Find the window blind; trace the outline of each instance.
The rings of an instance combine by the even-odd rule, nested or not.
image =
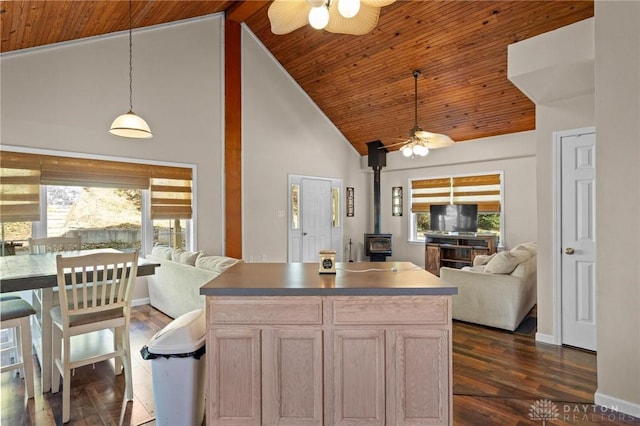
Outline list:
[[[456,177],[452,179],[453,199],[453,204],[478,204],[478,212],[500,212],[500,202],[501,198],[500,189],[500,174],[491,174],[489,175],[470,176]]]
[[[27,222],[40,220],[40,197],[39,193],[40,181],[40,163],[32,158],[28,154],[0,151],[0,222]]]
[[[500,212],[501,208],[500,202],[501,198],[501,174],[488,174],[486,175],[474,175],[457,177],[416,180],[412,181],[412,212],[423,213],[429,212],[431,205],[454,204],[478,204],[478,212]]]
[[[147,189],[149,186],[150,170],[152,166],[140,164],[66,157],[48,156],[42,155],[41,160],[41,184],[46,185],[80,186],[137,189]]]
[[[413,180],[411,187],[411,211],[415,213],[429,213],[431,205],[451,204],[451,178],[438,178],[436,179],[431,179]]]
[[[1,154],[2,186],[0,203],[3,221],[6,215],[8,221],[30,221],[39,220],[39,185],[58,185],[138,189],[151,189],[151,219],[190,219],[192,215],[192,168],[187,168],[68,157],[9,152],[2,150]]]
[[[150,180],[151,202],[150,210],[152,219],[191,219],[192,215],[192,170],[186,168],[164,167],[155,167],[152,172],[152,176]]]

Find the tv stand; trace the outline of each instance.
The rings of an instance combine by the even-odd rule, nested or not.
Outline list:
[[[438,234],[425,234],[425,269],[435,275],[439,276],[440,267],[445,266],[459,269],[465,266],[472,266],[474,258],[478,255],[489,255],[496,252],[496,246],[497,236],[492,234],[464,234],[460,233],[456,235],[436,233]]]

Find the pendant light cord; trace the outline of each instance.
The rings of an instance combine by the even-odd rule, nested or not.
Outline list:
[[[132,107],[133,103],[132,102],[132,92],[133,94],[132,85],[132,72],[133,74],[132,67],[132,0],[129,0],[129,99],[130,107],[129,112],[132,112],[133,108]]]

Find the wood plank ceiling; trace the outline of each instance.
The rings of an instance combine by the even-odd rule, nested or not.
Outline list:
[[[422,71],[418,83],[418,123],[424,130],[447,134],[457,142],[535,129],[535,106],[507,78],[507,45],[594,16],[593,1],[398,1],[382,9],[378,26],[364,37],[334,34],[305,27],[286,35],[272,35],[267,17],[268,1],[260,8],[252,1],[251,14],[245,22],[248,26],[356,149],[361,154],[366,154],[366,142],[379,139],[387,146],[406,140],[414,123],[413,95],[414,91],[413,70]],[[2,1],[0,8],[1,53],[126,30],[128,26],[128,1]],[[137,28],[211,14],[242,6],[240,1],[176,1],[133,1],[133,26]]]

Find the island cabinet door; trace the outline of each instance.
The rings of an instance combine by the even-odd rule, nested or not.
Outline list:
[[[323,426],[323,348],[322,330],[318,328],[305,328],[296,329],[263,328],[262,345],[262,389],[263,425],[294,426]]]
[[[449,373],[449,347],[447,330],[392,329],[386,331],[387,377],[387,424],[395,426],[424,425],[448,425],[450,420],[449,393],[450,380]]]
[[[332,360],[328,360],[327,365],[333,365],[333,381],[332,385],[333,401],[333,426],[385,426],[385,357],[384,330],[366,329],[335,329],[333,336],[333,343]]]
[[[230,329],[214,329],[208,331],[207,342],[207,350],[209,382],[209,396],[208,409],[206,415],[208,424],[223,426],[261,426],[261,358],[260,329],[256,328]]]

